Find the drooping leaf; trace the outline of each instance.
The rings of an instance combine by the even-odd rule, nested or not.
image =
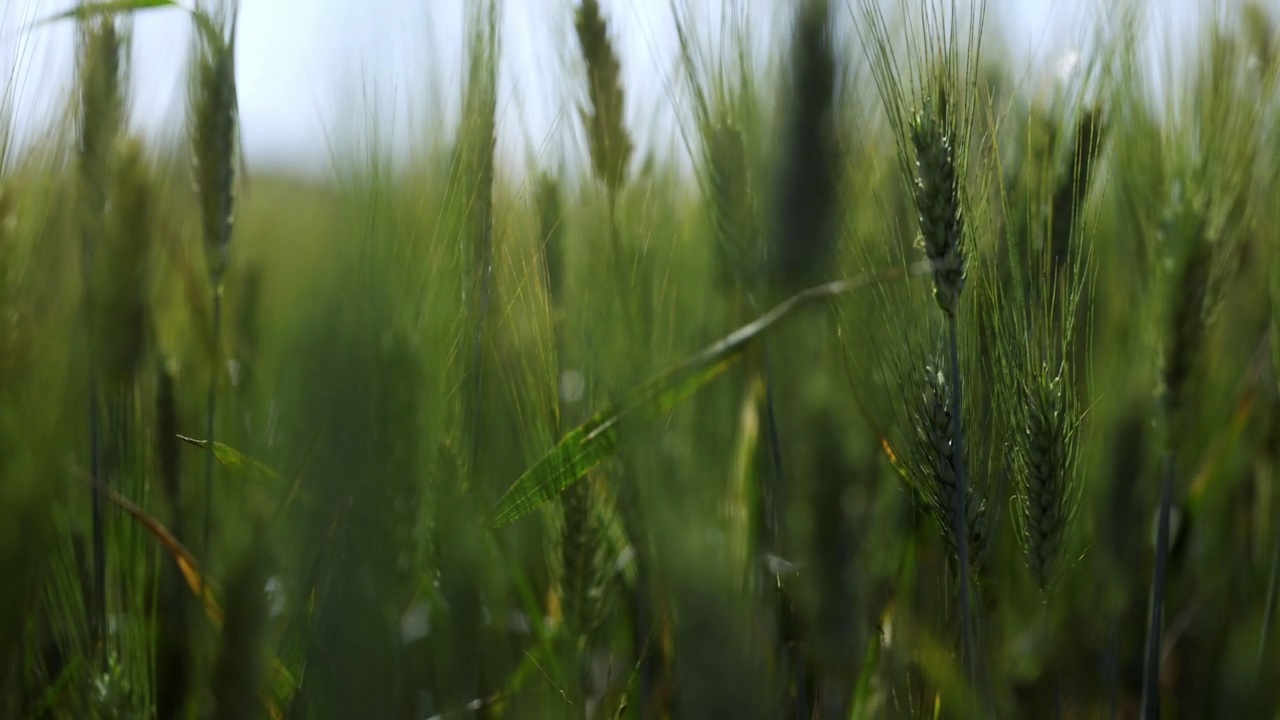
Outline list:
[[[65,20],[73,20],[82,21],[104,16],[153,9],[169,7],[178,8],[190,12],[189,10],[173,0],[104,0],[100,2],[81,2],[72,8],[34,22],[32,27],[37,27]]]
[[[288,486],[288,482],[274,470],[262,462],[241,453],[228,445],[215,441],[212,444],[212,452],[216,461],[223,469],[233,473],[241,473],[262,480],[266,480],[284,487]],[[210,446],[209,441],[178,435],[179,439],[189,444],[202,449],[208,450]]]
[[[191,591],[201,602],[207,617],[216,629],[221,628],[224,615],[217,585],[204,575],[197,560],[164,524],[115,490],[98,482],[107,499],[136,520],[158,540],[173,559]],[[277,656],[272,655],[269,659],[272,681],[272,698],[264,693],[263,701],[264,707],[270,717],[281,717],[280,704],[289,700],[298,687],[298,682]]]
[[[159,520],[113,489],[98,482],[99,487],[110,501],[144,526],[164,547],[173,559],[191,591],[201,601],[207,616],[215,626],[220,626],[223,616],[222,607],[217,595],[217,588],[202,574],[198,561],[190,552]]]
[[[174,0],[100,0],[96,2],[81,2],[69,9],[35,21],[25,28],[29,30],[66,20],[83,21],[106,16],[157,9],[172,8],[180,10],[190,15],[198,30],[208,38],[220,38],[221,34],[213,20],[206,12],[188,7]]]
[[[490,514],[490,526],[500,527],[528,514],[556,496],[614,453],[619,443],[618,425],[625,417],[639,412],[660,413],[668,412],[731,366],[752,342],[798,308],[822,300],[829,300],[872,285],[926,273],[932,270],[932,265],[925,261],[911,266],[890,268],[816,286],[803,290],[780,303],[764,314],[674,366],[625,396],[621,402],[600,411],[565,435],[552,450],[519,477],[500,499]]]

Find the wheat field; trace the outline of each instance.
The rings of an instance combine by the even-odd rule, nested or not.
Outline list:
[[[1280,718],[1280,489],[1280,14],[1258,2],[1205,4],[1205,20],[1179,74],[1161,78],[1138,48],[1155,3],[1128,2],[1095,19],[1095,44],[1073,73],[1033,84],[989,37],[984,1],[789,0],[785,42],[760,67],[740,12],[712,48],[689,3],[672,3],[679,39],[669,91],[690,173],[638,141],[610,2],[572,1],[575,65],[559,79],[580,101],[565,112],[581,144],[581,168],[538,158],[517,176],[500,155],[501,0],[471,4],[457,122],[435,122],[406,162],[372,131],[320,178],[247,170],[240,139],[235,3],[84,2],[45,21],[76,27],[75,82],[58,119],[32,142],[18,144],[11,77],[0,136],[0,718],[132,718]],[[192,24],[183,133],[168,143],[132,127],[129,52],[136,14],[165,12]]]

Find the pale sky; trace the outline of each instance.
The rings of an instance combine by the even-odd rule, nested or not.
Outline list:
[[[376,117],[380,132],[399,150],[409,147],[412,135],[427,133],[427,118],[447,116],[460,94],[466,0],[242,0],[240,13],[237,64],[244,149],[251,165],[322,173],[330,167],[330,141],[340,142],[366,117]],[[572,32],[572,0],[504,0],[501,24],[503,48],[499,97],[501,153],[518,166],[541,146],[550,145],[554,154],[579,142],[576,131],[555,130],[557,116],[572,122],[577,49]],[[671,0],[600,0],[622,59],[629,124],[645,144],[662,150],[678,147],[678,130],[670,96],[676,49]],[[20,139],[45,126],[66,105],[74,59],[74,27],[68,22],[23,32],[27,22],[70,8],[68,0],[6,0],[0,35],[0,59],[23,80],[16,102],[17,135]],[[185,100],[184,68],[190,48],[186,15],[167,9],[139,13],[133,27],[133,126],[154,137],[174,137],[181,131]],[[1036,68],[1053,67],[1079,45],[1083,27],[1108,0],[989,0],[988,23],[1020,62]],[[733,0],[746,8],[751,30],[763,54],[784,26],[785,0]],[[1197,0],[1148,0],[1163,24],[1184,31],[1193,21]],[[721,0],[676,0],[687,4],[706,32],[718,32]]]

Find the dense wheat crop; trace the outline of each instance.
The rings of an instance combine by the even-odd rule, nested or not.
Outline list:
[[[241,157],[234,3],[212,9],[139,1],[90,3],[48,21],[77,27],[76,77],[61,121],[31,142],[10,142],[23,109],[5,102],[0,147],[0,717],[97,718],[589,718],[1280,717],[1280,165],[1277,18],[1258,2],[1224,3],[1206,17],[1177,74],[1160,78],[1136,41],[1152,10],[1134,1],[1100,16],[1076,71],[1033,83],[990,39],[985,3],[791,0],[782,44],[761,64],[735,1],[713,44],[692,3],[672,4],[679,40],[665,77],[686,164],[649,151],[630,105],[611,2],[580,0],[562,6],[571,65],[557,78],[579,102],[562,113],[580,152],[532,158],[529,173],[513,173],[497,139],[520,116],[499,97],[502,1],[470,3],[459,117],[432,122],[407,162],[374,135],[353,140],[321,178],[257,172]],[[168,144],[132,128],[128,50],[139,13],[178,13],[193,25],[183,134]]]

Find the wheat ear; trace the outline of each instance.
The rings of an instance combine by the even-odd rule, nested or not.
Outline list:
[[[841,150],[837,134],[836,100],[837,62],[831,24],[831,10],[827,0],[807,0],[798,11],[791,54],[791,82],[793,89],[789,94],[777,195],[779,205],[770,250],[771,268],[784,293],[788,294],[814,282],[830,265],[839,235],[838,197],[840,180]]]
[[[917,496],[927,511],[939,524],[944,539],[956,560],[960,558],[960,533],[965,533],[968,564],[972,573],[977,574],[981,569],[986,547],[987,508],[985,502],[970,487],[966,487],[962,497],[957,472],[956,414],[952,411],[954,399],[947,374],[936,364],[929,364],[926,368],[911,406],[913,434],[909,457],[911,470],[910,477]]]
[[[1075,431],[1078,417],[1071,389],[1064,374],[1043,366],[1033,379],[1023,379],[1019,415],[1021,426],[1014,444],[1015,472],[1018,490],[1015,500],[1018,511],[1015,516],[1027,566],[1033,580],[1043,593],[1049,593],[1061,568],[1067,532],[1079,509],[1080,487],[1074,475],[1077,452]]]
[[[741,130],[731,122],[721,122],[704,129],[704,159],[712,201],[712,208],[717,245],[724,259],[720,268],[721,280],[730,288],[734,281],[747,292],[749,301],[752,290],[746,260],[737,249],[750,246],[757,232],[753,226],[754,213],[750,196],[750,173],[746,158],[746,148]]]
[[[575,29],[587,70],[589,108],[582,110],[583,120],[586,125],[593,172],[595,176],[607,189],[612,203],[625,185],[633,144],[624,124],[624,94],[619,60],[609,36],[607,24],[601,13],[597,0],[583,0],[575,15]]]
[[[575,12],[575,29],[587,72],[588,106],[580,111],[586,128],[593,175],[605,187],[608,201],[608,219],[618,283],[627,280],[622,250],[621,237],[617,222],[617,202],[626,184],[628,167],[634,147],[624,122],[625,99],[619,60],[609,36],[608,27],[596,0],[583,0]]]

